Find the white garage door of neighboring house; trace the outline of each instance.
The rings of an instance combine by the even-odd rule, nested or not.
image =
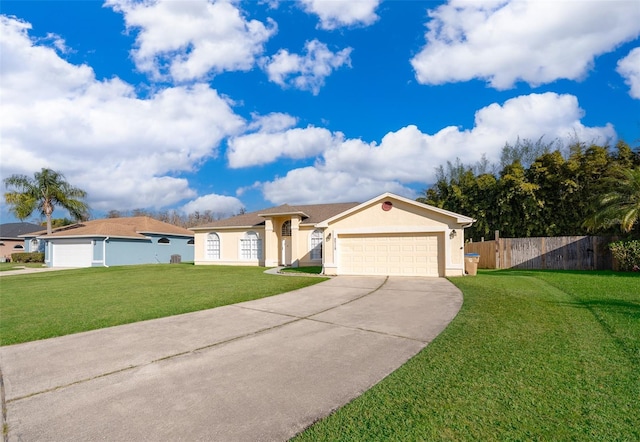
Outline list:
[[[93,248],[91,240],[73,240],[71,241],[57,242],[53,243],[52,261],[54,267],[90,267],[93,259]]]
[[[390,234],[340,235],[338,244],[339,252],[339,274],[358,275],[424,276],[444,276],[440,272],[438,234]]]

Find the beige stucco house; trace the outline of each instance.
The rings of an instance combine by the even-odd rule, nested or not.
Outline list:
[[[286,204],[268,209],[244,214],[218,221],[209,225],[191,228],[195,233],[194,261],[196,265],[250,265],[271,267],[280,266],[305,266],[322,265],[324,274],[331,275],[456,276],[464,274],[464,229],[475,221],[471,218],[389,193],[385,193],[364,203],[344,203],[290,206]]]

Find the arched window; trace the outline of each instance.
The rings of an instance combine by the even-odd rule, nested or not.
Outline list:
[[[24,246],[20,244],[18,244],[13,247],[14,250],[24,250]]]
[[[170,244],[170,240],[168,238],[164,237],[163,237],[158,240],[158,244]]]
[[[212,260],[216,260],[220,259],[220,240],[219,236],[215,233],[208,233],[206,240],[206,258]]]
[[[241,259],[245,260],[258,259],[262,259],[262,241],[256,232],[251,231],[246,233],[241,241]]]
[[[194,239],[189,239],[187,243],[189,245],[194,245]]]
[[[310,245],[311,249],[310,258],[312,260],[322,260],[323,235],[321,230],[318,229],[313,231],[310,238]]]
[[[291,221],[289,220],[287,221],[285,221],[282,226],[281,233],[282,237],[290,237],[291,235]]]

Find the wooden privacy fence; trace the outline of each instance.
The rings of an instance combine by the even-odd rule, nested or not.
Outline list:
[[[613,260],[608,245],[614,239],[605,237],[595,236],[534,237],[530,238],[500,238],[497,231],[495,240],[465,243],[465,253],[476,253],[480,255],[478,268],[491,269],[506,269],[510,268],[525,269],[582,270],[611,270],[613,266]]]

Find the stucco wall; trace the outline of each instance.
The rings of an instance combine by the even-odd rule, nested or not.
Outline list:
[[[108,239],[106,243],[106,266],[112,266],[141,264],[164,263],[170,263],[171,255],[178,254],[183,262],[192,262],[194,259],[194,245],[187,244],[190,238],[167,235],[147,235],[151,239],[147,240],[136,240],[113,238]],[[94,261],[93,265],[102,265],[102,260],[103,240],[95,241],[94,250]],[[163,237],[170,240],[170,244],[161,244],[157,241]]]
[[[0,255],[8,261],[11,257],[11,253],[17,253],[30,251],[26,247],[25,241],[23,240],[3,239],[0,248]]]
[[[298,249],[295,251],[298,258],[298,262],[299,266],[317,266],[322,265],[322,259],[318,260],[311,260],[311,235],[317,229],[313,226],[301,226],[299,232]],[[324,239],[323,241],[323,256],[324,254]],[[322,229],[319,229],[322,233]]]
[[[206,255],[206,246],[207,236],[210,232],[206,231],[199,231],[195,233],[195,239],[194,260],[196,264],[223,265],[264,265],[264,235],[265,237],[264,228],[260,229],[236,229],[214,230],[210,231],[217,234],[220,239],[220,259],[209,259]],[[240,240],[243,239],[248,231],[254,231],[262,241],[262,260],[244,260],[240,258]]]

